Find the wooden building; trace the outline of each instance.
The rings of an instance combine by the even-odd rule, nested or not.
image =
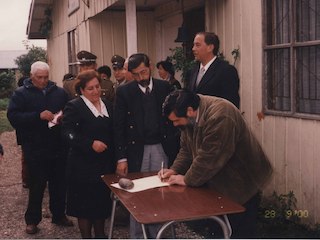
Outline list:
[[[316,140],[320,138],[320,59],[320,3],[315,0],[197,0],[70,0],[32,0],[27,33],[30,39],[48,38],[48,53],[52,79],[60,83],[64,74],[74,70],[75,54],[80,50],[90,50],[98,56],[98,65],[110,64],[111,55],[118,54],[126,57],[135,52],[146,52],[154,63],[170,55],[170,49],[182,44],[175,41],[179,27],[184,23],[189,31],[188,38],[185,43],[186,53],[190,52],[194,33],[203,30],[216,32],[220,38],[222,51],[231,64],[234,60],[231,51],[239,48],[240,56],[235,65],[239,72],[240,82],[241,111],[274,165],[275,174],[264,193],[271,194],[274,190],[279,193],[287,193],[292,190],[298,201],[298,209],[304,212],[303,220],[312,224],[320,222],[320,143]],[[52,20],[52,27],[47,36],[44,30]]]

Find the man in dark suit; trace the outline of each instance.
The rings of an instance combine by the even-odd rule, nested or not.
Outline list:
[[[228,100],[234,104],[238,108],[240,107],[239,86],[239,79],[237,71],[235,67],[217,57],[219,50],[219,39],[216,34],[207,32],[198,32],[195,36],[192,50],[195,58],[199,63],[191,72],[188,88],[192,91],[200,94],[220,97]]]
[[[128,70],[132,73],[134,80],[124,85],[119,86],[116,92],[114,116],[115,131],[115,140],[117,161],[117,173],[121,175],[125,175],[129,172],[142,172],[157,171],[160,169],[163,161],[164,166],[170,166],[178,151],[179,145],[178,131],[162,114],[162,105],[166,97],[170,92],[170,86],[168,82],[152,78],[149,57],[144,54],[139,53],[131,55],[128,61]],[[136,224],[131,219],[130,228],[130,238],[136,238],[142,237],[141,226]],[[152,238],[155,238],[155,228],[148,228]]]

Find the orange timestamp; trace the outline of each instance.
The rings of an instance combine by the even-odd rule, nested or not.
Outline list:
[[[264,217],[270,219],[278,217],[283,214],[285,215],[280,217],[283,217],[288,218],[295,217],[304,218],[308,218],[309,216],[308,210],[287,210],[283,213],[281,212],[277,212],[276,210],[270,209],[268,209],[264,211]]]

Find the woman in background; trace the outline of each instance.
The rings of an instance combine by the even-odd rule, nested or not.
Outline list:
[[[112,117],[112,104],[106,100],[101,100],[100,96],[101,92],[100,79],[96,71],[92,70],[88,70],[80,73],[78,76],[79,81],[76,86],[76,90],[80,97],[70,101],[66,106],[64,110],[63,121],[63,134],[70,148],[68,156],[67,167],[67,214],[78,218],[78,223],[82,238],[91,238],[91,230],[94,228],[95,238],[105,238],[104,228],[105,224],[105,219],[109,217],[111,212],[111,206],[110,191],[102,180],[101,175],[115,172],[113,142]]]
[[[178,80],[176,80],[174,76],[175,74],[175,72],[172,63],[166,60],[167,61],[161,61],[156,64],[156,66],[158,70],[159,76],[163,79],[168,81],[171,87],[171,91],[178,90],[176,89],[181,89],[181,86]]]

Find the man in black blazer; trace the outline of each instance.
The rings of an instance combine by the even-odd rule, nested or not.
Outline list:
[[[170,86],[168,82],[152,78],[149,58],[146,54],[138,53],[130,56],[128,62],[128,70],[132,73],[134,80],[118,87],[116,94],[114,110],[114,128],[117,165],[117,173],[121,175],[125,175],[129,172],[141,172],[156,171],[160,170],[163,161],[164,166],[170,165],[175,158],[179,148],[179,136],[178,131],[162,114],[162,105],[166,97],[170,92]],[[142,237],[142,233],[140,225],[134,224],[131,219],[130,226],[130,238],[137,238]],[[151,237],[156,238],[155,231],[149,228],[149,233],[151,233]]]
[[[116,93],[114,118],[115,120],[115,133],[116,155],[118,160],[117,169],[117,174],[125,175],[129,172],[140,172],[141,169],[145,145],[151,145],[160,144],[168,158],[168,162],[164,163],[169,165],[174,159],[178,151],[177,144],[173,144],[177,141],[177,131],[173,126],[162,114],[162,105],[166,97],[170,92],[170,85],[165,81],[152,78],[151,73],[150,62],[148,56],[144,54],[139,53],[131,55],[127,66],[135,79],[118,88]],[[151,93],[146,93],[148,87]],[[153,171],[151,168],[149,171]]]
[[[217,56],[219,49],[219,39],[216,34],[208,32],[198,32],[195,36],[192,50],[195,58],[199,63],[191,72],[188,88],[192,91],[200,94],[220,97],[228,100],[234,104],[238,108],[240,107],[239,86],[239,77],[236,68],[227,62],[220,59]]]

